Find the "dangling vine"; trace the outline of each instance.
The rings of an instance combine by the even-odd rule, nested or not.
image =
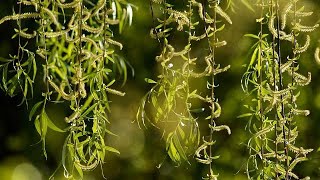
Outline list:
[[[41,138],[44,155],[47,159],[45,147],[46,136],[48,128],[55,131],[68,133],[62,149],[62,164],[65,177],[76,179],[83,178],[83,171],[95,169],[99,164],[103,164],[107,151],[119,153],[116,149],[105,144],[106,142],[105,135],[115,135],[108,130],[110,107],[109,94],[122,96],[126,94],[114,88],[120,87],[118,81],[126,81],[126,63],[118,53],[122,48],[122,44],[115,40],[113,32],[116,26],[122,31],[125,25],[131,25],[132,19],[132,4],[119,0],[100,0],[96,2],[77,0],[67,2],[60,0],[51,1],[45,0],[19,0],[19,13],[1,18],[0,24],[10,20],[16,20],[18,29],[14,29],[16,33],[13,38],[18,37],[19,45],[17,55],[10,55],[10,59],[1,64],[0,69],[3,75],[0,87],[12,97],[22,91],[23,97],[22,102],[27,102],[28,98],[33,97],[33,88],[37,74],[38,67],[43,66],[43,82],[44,88],[42,92],[43,100],[35,104],[30,112],[29,118],[34,120],[35,127]],[[49,103],[55,104],[62,102],[68,104],[70,108],[70,115],[64,118],[68,127],[63,130],[59,128],[50,120],[46,109]],[[31,22],[34,18],[37,27],[27,26],[27,22]],[[23,12],[23,7],[34,11],[28,12]],[[29,44],[28,41],[37,41]]]
[[[305,76],[298,73],[299,68],[298,61],[300,58],[300,54],[306,51],[310,43],[310,36],[306,35],[304,45],[299,44],[301,35],[315,30],[319,25],[307,26],[300,24],[301,18],[312,15],[312,12],[305,12],[304,7],[297,9],[298,0],[283,1],[284,5],[278,0],[260,0],[255,3],[260,8],[261,16],[256,20],[260,25],[260,31],[258,35],[248,34],[247,36],[254,38],[258,42],[252,47],[253,51],[250,62],[242,79],[242,85],[245,92],[256,97],[252,99],[252,105],[245,105],[252,112],[241,115],[240,117],[250,117],[248,125],[249,131],[254,135],[250,139],[247,144],[250,156],[247,165],[247,174],[249,179],[300,179],[293,171],[296,165],[301,162],[309,159],[305,156],[313,150],[300,147],[296,147],[295,142],[298,135],[298,128],[296,124],[299,115],[306,116],[310,114],[309,110],[304,110],[298,109],[297,99],[300,93],[297,87],[308,85],[311,80],[311,73]],[[292,51],[285,51],[282,44],[291,45]],[[270,34],[264,34],[267,25]],[[285,63],[283,57],[287,57]],[[308,176],[303,179],[309,179]],[[291,24],[287,23],[291,20]]]
[[[146,126],[145,122],[147,121],[153,126],[161,130],[166,141],[166,149],[170,158],[176,163],[179,164],[183,161],[189,162],[188,157],[195,154],[196,160],[204,164],[208,164],[210,170],[205,179],[215,179],[219,176],[214,174],[212,168],[214,159],[219,157],[213,155],[212,145],[214,144],[213,133],[216,131],[226,130],[230,135],[231,131],[227,125],[217,125],[216,120],[221,115],[221,107],[215,95],[215,87],[217,87],[215,80],[217,74],[227,71],[231,66],[223,67],[216,63],[215,56],[215,49],[222,46],[226,45],[226,41],[219,41],[216,34],[224,29],[224,21],[232,24],[231,19],[221,7],[219,1],[199,2],[195,0],[190,0],[181,8],[185,11],[180,11],[172,1],[171,5],[167,0],[159,1],[152,0],[150,6],[152,16],[154,16],[154,3],[162,8],[163,19],[158,19],[159,25],[155,25],[155,17],[153,17],[154,25],[150,32],[151,37],[157,39],[161,47],[161,54],[156,57],[156,61],[160,63],[162,71],[157,82],[150,79],[146,79],[147,83],[155,84],[142,100],[137,115],[138,125],[142,124]],[[186,32],[188,36],[186,45],[180,50],[174,45],[173,36],[175,30]],[[206,95],[201,95],[201,89],[192,89],[190,81],[196,79],[207,79],[207,88],[210,92]],[[194,57],[192,49],[198,48],[192,43],[197,41],[204,42],[209,50],[208,55]],[[208,126],[210,131],[208,136],[206,133],[200,134],[199,128],[197,120],[202,117],[198,113],[209,114],[205,119],[209,121]],[[201,102],[202,106],[197,108],[196,102]],[[197,148],[200,142],[201,135],[203,143]],[[203,69],[197,73],[198,69]]]

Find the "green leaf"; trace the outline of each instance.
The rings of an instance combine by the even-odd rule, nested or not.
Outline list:
[[[118,137],[118,135],[114,133],[107,129],[105,129],[106,133],[107,133],[114,136]]]
[[[26,98],[27,97],[28,89],[28,82],[26,79],[24,82],[24,86],[23,97]]]
[[[254,34],[246,34],[243,36],[248,37],[250,37],[256,39],[260,39],[260,37]]]
[[[167,149],[168,153],[168,154],[171,159],[172,160],[176,163],[180,163],[181,159],[179,154],[178,154],[177,150],[174,145],[172,140],[171,142],[170,140],[169,145]]]
[[[248,117],[254,115],[251,113],[247,113],[237,116],[237,118],[241,118]]]
[[[114,84],[115,80],[114,78],[112,81],[108,83],[106,87],[109,87]]]
[[[258,47],[256,48],[255,49],[251,57],[251,59],[250,63],[248,67],[249,70],[250,66],[251,68],[254,63],[256,59],[259,48]]]
[[[65,132],[65,131],[59,128],[52,122],[44,110],[44,116],[46,119],[48,127],[53,130],[57,132]]]
[[[85,155],[83,151],[83,145],[82,142],[79,146],[78,144],[76,150],[82,161],[87,162]]]
[[[7,91],[8,87],[7,89],[7,82],[6,84],[7,79],[8,69],[8,65],[6,65],[8,64],[4,65],[2,71],[3,71],[2,74],[2,84],[5,91]]]
[[[179,124],[177,127],[177,129],[182,139],[185,139],[185,133],[181,127],[180,126]]]
[[[39,135],[41,136],[40,123],[40,119],[39,121],[40,117],[39,115],[35,118],[34,123],[35,127]]]
[[[255,12],[254,8],[252,7],[250,3],[246,0],[241,0],[241,1],[247,8],[253,12]]]
[[[13,97],[15,94],[14,93],[19,84],[18,79],[19,74],[16,74],[15,76],[10,79],[7,83],[9,86],[7,89],[7,92],[10,97]]]
[[[86,116],[91,112],[92,112],[94,108],[99,104],[97,103],[94,104],[88,108],[87,109],[87,110],[82,113],[81,117],[85,117]]]
[[[43,102],[44,101],[39,101],[41,102],[36,103],[32,108],[29,114],[29,120],[30,122],[32,118],[37,110]]]
[[[32,79],[34,82],[37,72],[37,66],[35,58],[33,56],[32,60],[33,64],[32,62],[33,66],[33,75]]]
[[[81,179],[83,179],[83,172],[80,166],[76,163],[74,163],[74,167],[75,167]]]
[[[92,131],[93,133],[97,133],[98,131],[98,122],[97,118],[94,118],[93,121]]]
[[[119,154],[121,153],[116,149],[112,147],[108,146],[104,146],[104,149],[111,152]]]
[[[47,132],[48,124],[48,118],[46,114],[44,109],[43,109],[41,114],[40,115],[40,125],[41,139],[44,140]]]
[[[173,135],[173,143],[177,150],[177,151],[182,158],[187,161],[188,161],[187,157],[185,153],[184,148],[183,148],[177,135],[175,135],[177,134]]]
[[[145,78],[145,81],[148,83],[152,84],[156,84],[157,82],[151,79],[147,78]]]

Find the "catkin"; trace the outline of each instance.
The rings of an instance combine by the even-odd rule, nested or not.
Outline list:
[[[65,31],[61,30],[63,31],[53,32],[44,32],[43,34],[48,38],[55,38],[66,34],[68,31]]]
[[[218,131],[227,130],[227,131],[230,136],[231,132],[231,128],[230,130],[229,126],[225,125],[216,126],[212,126],[210,123],[209,126],[213,131]]]
[[[319,27],[319,24],[315,24],[314,26],[309,26],[301,25],[300,23],[296,23],[295,25],[295,29],[302,32],[311,32],[315,30]]]
[[[221,47],[227,45],[227,42],[225,41],[221,41],[219,42],[215,42],[214,45],[216,48]]]
[[[112,94],[120,96],[125,96],[125,93],[123,92],[121,92],[117,90],[109,88],[106,88],[106,91]]]
[[[269,18],[268,26],[269,30],[274,37],[277,38],[278,38],[277,30],[275,29],[274,25],[275,15],[271,15],[270,20]]]
[[[48,14],[53,23],[54,23],[59,29],[61,25],[60,24],[58,20],[51,10],[48,9],[44,7],[41,7],[42,10],[47,14]]]
[[[98,166],[99,162],[96,158],[96,160],[94,162],[88,165],[83,165],[78,161],[76,161],[77,165],[83,170],[85,171],[89,171],[94,169]]]
[[[203,12],[203,8],[202,4],[194,0],[191,0],[191,2],[193,6],[197,6],[198,8],[198,13],[200,18],[203,19],[204,19]]]
[[[68,94],[66,93],[57,86],[53,81],[49,80],[48,79],[49,84],[59,93],[59,96],[60,94],[62,98],[66,100],[71,101],[73,99],[73,95],[72,94]]]
[[[230,24],[232,24],[232,20],[231,19],[228,15],[228,14],[224,12],[220,6],[216,5],[215,8],[216,13],[220,15],[222,17]]]
[[[267,133],[273,130],[275,127],[273,124],[269,125],[268,127],[264,128],[255,134],[255,137],[259,137],[266,134]]]
[[[5,21],[12,20],[26,19],[33,18],[39,18],[40,16],[40,14],[38,13],[21,13],[23,14],[18,14],[2,17],[4,18],[0,19],[0,24],[4,23]]]
[[[292,1],[289,1],[289,2],[285,7],[281,15],[281,29],[284,30],[286,26],[287,15],[292,8],[294,4]]]
[[[98,34],[102,32],[103,28],[103,26],[101,26],[98,28],[93,27],[89,26],[85,23],[83,23],[82,26],[83,30],[84,30],[90,33]]]
[[[27,39],[31,39],[35,37],[36,35],[36,30],[35,32],[34,30],[32,34],[27,33],[23,31],[20,31],[18,32],[20,36]]]
[[[115,45],[119,47],[120,49],[120,51],[123,47],[123,46],[120,42],[113,40],[109,38],[107,38],[107,42],[113,45]]]
[[[318,47],[317,47],[314,54],[314,57],[317,64],[320,65],[320,48]]]
[[[304,45],[300,47],[295,48],[294,51],[295,54],[299,54],[305,52],[308,48],[310,45],[310,37],[311,36],[307,35],[306,41]]]
[[[59,7],[63,9],[70,8],[75,8],[79,5],[80,1],[81,0],[74,0],[73,2],[67,3],[63,3],[59,2],[62,0],[58,0],[57,3]]]

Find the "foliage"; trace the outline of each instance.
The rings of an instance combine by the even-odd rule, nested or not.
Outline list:
[[[299,109],[297,101],[300,94],[297,87],[308,85],[311,80],[311,72],[306,76],[299,73],[298,74],[300,55],[308,49],[310,42],[310,36],[304,34],[315,30],[319,25],[309,26],[302,25],[298,19],[311,15],[313,13],[304,11],[304,8],[298,8],[298,1],[296,0],[281,2],[277,0],[262,0],[257,2],[257,6],[260,8],[261,16],[256,20],[260,27],[260,31],[258,35],[250,34],[246,35],[257,41],[252,47],[252,54],[250,62],[247,66],[247,70],[243,76],[242,80],[242,84],[244,91],[253,96],[252,105],[246,105],[250,112],[242,115],[239,117],[249,117],[248,128],[252,135],[247,144],[249,150],[250,156],[247,163],[247,174],[249,179],[300,179],[293,171],[297,164],[309,159],[305,156],[313,150],[301,147],[296,147],[295,143],[298,136],[297,116],[307,116],[310,114],[309,110],[303,110]],[[283,47],[287,40],[290,44],[292,51],[286,52]],[[301,35],[305,36],[305,42],[301,43]],[[267,26],[270,33],[265,31],[265,26]],[[289,18],[292,22],[289,25]],[[283,57],[287,57],[285,62]],[[303,179],[309,179],[308,176]]]
[[[148,35],[158,43],[158,54],[155,59],[158,67],[158,78],[149,79],[142,73],[143,78],[151,87],[141,100],[136,114],[136,122],[140,128],[150,128],[154,134],[160,133],[166,155],[175,165],[190,164],[195,160],[200,163],[181,170],[173,170],[169,167],[164,167],[159,170],[154,167],[157,174],[167,173],[164,179],[186,179],[192,172],[198,179],[205,170],[204,179],[217,179],[229,173],[239,166],[243,154],[236,148],[241,139],[245,138],[242,121],[233,121],[230,127],[220,122],[242,111],[237,105],[244,102],[238,90],[233,90],[235,81],[240,81],[239,73],[242,59],[241,51],[247,51],[249,56],[241,82],[242,88],[246,95],[246,112],[238,117],[248,119],[246,128],[250,136],[245,146],[249,152],[245,173],[248,179],[301,179],[301,171],[307,170],[303,175],[314,175],[316,168],[300,167],[308,163],[314,165],[313,147],[309,140],[304,142],[309,148],[302,147],[301,139],[317,132],[304,128],[311,122],[301,122],[303,116],[309,116],[310,110],[304,110],[307,85],[311,84],[311,72],[305,72],[305,62],[309,57],[307,53],[313,44],[314,34],[319,25],[308,25],[314,13],[306,11],[308,1],[296,0],[242,0],[238,1],[226,0],[191,0],[175,1],[163,0],[135,1],[141,8],[150,7],[152,22],[148,22],[144,10],[139,12],[141,24],[137,21],[126,35],[126,27],[132,25],[133,5],[124,0],[18,0],[18,12],[1,18],[0,23],[15,22],[13,39],[18,41],[18,51],[5,58],[0,58],[1,88],[7,95],[22,97],[20,105],[24,104],[29,110],[29,119],[34,122],[35,128],[40,137],[43,153],[46,159],[49,141],[48,132],[52,130],[65,135],[60,166],[67,179],[87,179],[85,172],[93,170],[100,165],[102,169],[109,152],[120,154],[110,137],[120,133],[130,136],[134,134],[121,127],[120,132],[109,124],[116,111],[111,111],[113,97],[126,95],[121,89],[126,83],[128,62],[121,56],[122,52],[134,55],[137,70],[148,71],[141,57],[148,59],[155,54],[148,52],[152,47],[152,42],[145,43],[142,35],[149,24],[153,23]],[[117,179],[141,179],[141,176],[132,176],[131,168],[143,169],[143,179],[155,178],[153,173],[149,173],[151,165],[155,159],[149,157],[157,156],[155,149],[146,146],[139,156],[131,157],[131,153],[122,153],[121,161],[112,164],[111,171],[119,169],[119,164],[126,164],[125,176],[112,172]],[[139,80],[135,79],[132,85],[128,83],[127,93],[134,92],[124,99],[127,107],[115,108],[121,114],[129,114],[130,107]],[[66,107],[68,116],[64,117],[65,128],[59,128],[60,124],[50,113],[50,105]],[[250,49],[246,49],[247,43],[237,42],[237,34],[257,28],[259,33],[246,34],[244,38],[255,42]],[[246,30],[242,19],[244,10],[258,15],[254,18],[248,17],[257,22]],[[125,42],[127,37],[131,40],[144,46],[124,48],[121,42]],[[230,135],[233,128],[233,135],[225,139],[215,133],[224,130]],[[320,64],[320,49],[318,46],[313,53],[316,62]],[[147,145],[160,141],[146,133],[145,138],[153,142],[142,142]],[[315,96],[314,104],[320,108],[319,97]],[[115,115],[118,124],[126,124]],[[232,70],[228,71],[231,66],[219,64],[232,64]],[[244,176],[237,174],[236,180]],[[56,171],[50,178],[56,178]],[[231,58],[232,62],[223,62]],[[316,73],[313,67],[312,74]],[[307,176],[302,179],[311,179]],[[120,140],[124,144],[128,142]]]
[[[189,162],[188,156],[195,154],[195,158],[199,162],[210,166],[206,179],[215,179],[219,176],[214,174],[212,168],[213,160],[219,157],[213,155],[212,145],[214,144],[213,133],[216,131],[226,130],[230,134],[231,132],[229,127],[225,125],[217,125],[216,120],[221,115],[221,107],[215,95],[215,79],[217,74],[227,71],[231,66],[227,66],[222,68],[216,63],[215,50],[217,48],[226,45],[226,41],[219,41],[216,34],[224,29],[225,25],[223,22],[232,23],[231,19],[227,14],[220,6],[220,2],[216,1],[200,2],[194,0],[190,0],[182,6],[182,10],[175,9],[176,4],[165,1],[152,1],[158,3],[162,9],[163,19],[158,19],[159,25],[155,25],[150,31],[151,37],[159,41],[161,48],[161,54],[156,57],[156,61],[161,64],[162,71],[158,81],[147,79],[148,83],[155,84],[142,100],[137,116],[138,123],[145,125],[146,120],[152,125],[161,130],[166,141],[166,150],[171,160],[178,164],[184,161]],[[180,50],[174,46],[174,41],[170,42],[174,33],[181,33],[182,31],[186,33],[187,37],[187,44]],[[206,56],[193,57],[193,50],[198,48],[193,44],[197,41],[202,41],[207,42],[209,51]],[[201,90],[190,87],[190,81],[194,79],[200,79],[202,78],[207,80],[207,90],[206,95],[201,95]],[[200,114],[210,112],[204,119],[208,121],[209,135],[200,132],[198,122],[203,118]],[[195,101],[200,101],[203,107],[196,107]],[[154,14],[153,5],[154,4],[150,3],[152,14]],[[202,136],[202,144],[197,148],[200,142],[200,136]],[[152,109],[150,115],[148,113],[148,106]]]
[[[28,99],[33,97],[33,89],[37,75],[43,75],[42,100],[34,105],[30,112],[30,119],[34,119],[34,124],[41,138],[45,157],[47,157],[45,147],[46,135],[48,128],[58,132],[67,132],[67,136],[62,151],[62,164],[66,178],[83,178],[83,170],[91,170],[104,162],[107,151],[119,153],[117,150],[105,144],[105,134],[114,134],[108,130],[109,94],[124,96],[124,93],[115,89],[117,82],[122,79],[124,84],[126,80],[126,61],[116,52],[122,49],[122,44],[114,39],[114,26],[118,26],[120,33],[126,24],[132,25],[132,5],[122,0],[116,0],[112,1],[100,0],[96,2],[75,0],[71,2],[60,1],[18,0],[19,12],[2,18],[0,24],[13,19],[18,23],[13,38],[19,38],[19,47],[16,55],[10,55],[10,59],[2,59],[1,69],[2,73],[2,80],[1,87],[8,95],[13,96],[21,92],[23,96],[22,102],[27,102]],[[63,130],[54,125],[47,114],[46,109],[48,103],[67,103],[72,112],[70,116],[64,118],[68,127]],[[31,22],[36,22],[36,27],[26,25]],[[42,67],[42,73],[38,74],[38,67]],[[24,8],[28,12],[23,12]]]

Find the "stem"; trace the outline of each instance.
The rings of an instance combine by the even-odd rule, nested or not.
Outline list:
[[[260,118],[261,122],[261,125],[260,130],[264,129],[263,128],[264,122],[263,108],[262,97],[262,89],[263,83],[262,85],[263,80],[262,69],[263,65],[261,64],[263,63],[262,60],[263,54],[262,49],[262,45],[263,27],[263,22],[261,19],[260,23],[260,37],[259,35],[260,41],[260,45],[259,49],[260,55],[259,61],[260,65],[259,72],[260,76],[259,83],[260,86],[258,94],[259,94],[259,108],[260,106],[259,113]],[[265,165],[264,152],[264,140],[265,136],[261,138],[261,155],[263,163],[262,174],[262,178],[264,178],[264,169]],[[264,7],[264,1],[262,1],[261,13],[260,18],[262,19],[264,16],[263,17]]]
[[[204,0],[202,0],[203,8],[204,27],[205,29],[206,37],[208,41],[208,45],[211,57],[211,65],[213,69],[215,65],[215,46],[212,46],[210,42],[209,36],[207,32],[206,15],[206,1]],[[213,115],[213,111],[215,104],[214,105],[215,97],[214,90],[215,78],[214,73],[212,73],[211,80],[211,104],[212,112],[210,121],[210,125],[214,127],[215,125],[215,123]],[[216,10],[214,7],[214,12],[213,33],[213,40],[215,43],[216,39],[216,25],[217,15]],[[213,132],[214,132],[212,128],[210,128],[210,133],[209,142],[212,142],[213,140]],[[213,157],[212,156],[212,145],[210,145],[209,148],[209,158]],[[212,170],[212,162],[211,160],[209,165],[210,171],[210,175],[213,175],[211,174]],[[216,3],[215,1],[214,6],[218,6],[217,1]]]
[[[49,92],[49,67],[47,54],[46,41],[45,30],[44,23],[45,25],[44,21],[45,21],[43,17],[41,20],[42,31],[43,35],[44,46],[45,56],[45,61],[46,65],[45,72],[46,78],[45,76],[46,90],[46,98],[50,99],[50,96],[48,96]],[[42,7],[40,3],[40,2],[39,0],[40,12],[42,8]]]
[[[275,44],[275,39],[276,39],[274,35],[273,36],[272,44],[273,56],[272,54],[273,58],[274,65],[273,68],[274,72],[273,73],[274,87],[274,91],[277,91],[277,83],[278,83],[276,79],[276,72],[277,74],[276,66],[276,62],[274,61],[277,61],[275,57],[275,53],[276,49]],[[275,129],[275,162],[277,166],[278,162],[278,145],[277,140],[278,134],[277,129],[279,121],[278,119],[277,112],[275,112],[275,122],[276,120]],[[274,0],[271,0],[271,14],[274,15],[274,7],[273,9]],[[276,177],[277,180],[279,177],[278,173],[276,172],[275,171]],[[276,109],[277,111],[277,106]]]
[[[163,48],[163,46],[161,44],[160,37],[159,39],[157,28],[156,30],[155,19],[154,12],[152,2],[152,0],[149,0],[149,4],[152,18],[153,26],[153,28],[156,34],[156,37],[159,43],[161,48]],[[162,49],[161,50],[162,52]]]
[[[191,28],[191,20],[192,16],[191,18],[192,12],[192,4],[190,0],[189,1],[189,18],[188,29],[189,27],[188,32],[188,45],[192,44],[191,43],[191,33],[192,35]],[[190,51],[188,51],[187,55],[188,60],[187,73],[187,79],[186,77],[187,84],[189,84],[190,72],[190,62],[191,58]],[[187,89],[187,96],[189,96],[189,87],[185,88]],[[186,107],[188,104],[188,100],[190,99],[186,98]]]
[[[278,69],[280,86],[280,90],[283,90],[284,87],[283,82],[283,78],[282,73],[280,68],[282,64],[281,53],[281,49],[280,30],[280,21],[279,4],[279,0],[276,0],[276,7],[277,25],[277,37],[278,47],[277,51],[278,55]],[[285,125],[283,125],[282,130],[284,141],[284,148],[286,159],[287,161],[287,163],[289,158],[288,143],[286,133]],[[285,109],[283,101],[283,95],[280,96],[281,104],[281,112],[282,116],[285,121],[285,124],[287,124],[287,120],[285,116]],[[288,162],[286,165],[286,172],[285,179],[287,180],[289,179],[289,175],[288,170],[289,167]]]

